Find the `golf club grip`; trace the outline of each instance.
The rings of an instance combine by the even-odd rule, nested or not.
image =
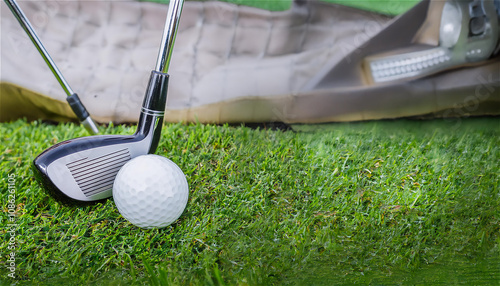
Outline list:
[[[74,112],[80,121],[84,121],[86,119],[90,116],[88,112],[82,103],[80,99],[76,93],[73,93],[73,94],[67,97],[67,101]]]

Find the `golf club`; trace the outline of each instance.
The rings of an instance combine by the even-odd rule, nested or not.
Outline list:
[[[498,1],[494,2],[485,0],[475,1],[449,0],[445,2],[442,14],[439,33],[439,46],[431,47],[423,45],[414,51],[402,51],[393,55],[382,54],[368,57],[364,65],[370,82],[381,83],[410,78],[418,78],[434,74],[455,67],[463,65],[469,65],[486,60],[494,54],[498,44],[499,36],[499,16],[495,5],[500,5]]]
[[[33,170],[37,179],[48,193],[61,202],[68,204],[85,204],[107,198],[112,196],[112,187],[117,173],[124,164],[133,158],[142,155],[155,152],[160,139],[166,102],[169,75],[167,74],[184,0],[172,0],[170,3],[157,62],[156,69],[151,72],[149,83],[145,95],[137,128],[136,134],[127,136],[115,135],[99,135],[73,139],[59,143],[41,153],[33,162]]]
[[[76,93],[71,88],[54,62],[37,35],[29,21],[15,0],[4,0],[7,5],[29,37],[45,61],[60,84],[67,95],[67,100],[70,106],[81,123],[90,134],[98,134],[99,132],[97,126],[91,117]]]

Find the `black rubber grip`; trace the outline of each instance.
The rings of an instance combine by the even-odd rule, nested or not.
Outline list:
[[[146,108],[150,110],[164,112],[166,107],[166,102],[167,96],[169,75],[168,74],[155,71],[152,71],[150,77],[149,83],[146,92],[142,107]]]
[[[77,94],[75,93],[68,97],[67,96],[67,100],[72,109],[80,121],[84,121],[88,116],[89,118],[89,114],[88,112],[80,100]]]

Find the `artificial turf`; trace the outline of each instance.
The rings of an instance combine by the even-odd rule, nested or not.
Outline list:
[[[459,256],[474,264],[479,257],[488,257],[500,262],[500,186],[499,182],[500,148],[500,118],[420,121],[402,120],[298,127],[293,131],[277,131],[240,126],[187,124],[166,124],[157,153],[175,161],[186,174],[190,187],[190,196],[186,210],[178,221],[165,229],[144,230],[131,225],[120,215],[111,199],[101,204],[78,208],[60,205],[45,193],[33,179],[30,165],[35,156],[56,142],[87,135],[82,127],[70,123],[55,125],[38,122],[19,121],[1,124],[0,185],[2,198],[1,281],[18,285],[134,285],[143,283],[153,285],[183,284],[220,285],[305,284],[309,283],[326,285],[359,283],[368,285],[373,274],[381,275],[398,285],[402,280],[398,273],[412,273],[420,268],[438,265],[451,256]],[[104,134],[132,134],[134,126],[103,126]],[[8,276],[7,260],[11,251],[15,254],[15,281]],[[10,222],[8,194],[13,189],[15,214]],[[7,250],[13,232],[15,244],[13,250]],[[491,271],[487,276],[498,281],[500,274]]]
[[[496,285],[500,278],[500,195],[499,189],[500,141],[500,119],[492,118],[423,121],[405,120],[295,127],[301,132],[267,130],[236,126],[166,124],[157,153],[173,160],[185,171],[190,185],[190,198],[185,212],[176,223],[162,230],[142,230],[128,223],[118,212],[112,200],[89,207],[77,208],[60,205],[47,195],[33,179],[29,166],[35,156],[56,142],[88,134],[79,126],[72,124],[49,125],[45,123],[19,121],[1,124],[0,187],[2,197],[1,284],[34,285],[124,285],[147,284],[155,285],[180,284],[225,285],[300,284],[426,284],[440,280],[439,274],[426,270],[448,268],[450,256],[468,265],[489,263],[480,283],[453,270],[453,277],[443,283],[456,284]],[[389,14],[399,14],[414,5],[417,1],[349,1],[351,5]],[[229,2],[272,10],[286,10],[292,1],[238,1]],[[110,125],[102,131],[106,134],[132,134],[135,127]],[[9,275],[10,252],[15,256],[14,281]],[[432,276],[425,281],[419,276]]]

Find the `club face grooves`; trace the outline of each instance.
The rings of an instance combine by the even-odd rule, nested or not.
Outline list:
[[[35,176],[45,190],[56,199],[64,203],[76,205],[91,203],[111,196],[111,190],[116,174],[122,165],[134,157],[155,152],[160,140],[167,95],[169,77],[167,73],[169,60],[165,62],[163,57],[159,57],[159,63],[164,69],[152,71],[144,99],[136,133],[132,136],[94,136],[70,140],[59,143],[43,152],[33,160],[33,168]],[[167,55],[171,54],[184,0],[175,0],[170,2],[160,53],[165,50]],[[109,155],[119,152],[119,150],[127,150],[128,155],[123,158],[117,158]],[[110,166],[112,170],[105,171]]]
[[[56,144],[39,155],[33,162],[33,169],[37,179],[52,197],[61,202],[70,205],[83,205],[104,199],[112,195],[112,188],[116,175],[121,167],[134,157],[155,152],[160,139],[163,122],[164,102],[166,98],[169,75],[153,71],[151,75],[150,84],[146,92],[145,98],[157,98],[153,100],[145,100],[136,132],[133,136],[115,135],[101,135],[78,138],[69,140]]]
[[[131,159],[129,150],[125,148],[90,160],[86,159],[66,164],[76,182],[86,196],[93,195],[112,188],[114,178],[122,166]]]
[[[135,148],[135,153],[146,153],[152,138],[145,136],[131,136],[111,135],[109,136],[93,136],[73,139],[62,142],[48,149],[35,158],[32,168],[38,181],[50,196],[61,202],[67,204],[85,205],[85,202],[99,201],[104,198],[96,196],[100,193],[111,189],[116,174],[121,166],[131,159],[128,148]],[[74,193],[82,193],[82,200],[75,199]],[[65,171],[55,175],[53,169]],[[73,188],[63,188],[65,182]]]
[[[115,152],[89,160],[79,160],[77,165],[70,163],[66,164],[76,182],[83,190],[88,189],[86,190],[92,189],[92,186],[103,181],[101,179],[110,173],[116,173],[118,169],[131,159],[129,151],[126,148],[119,151]]]
[[[43,175],[43,173],[39,170],[37,165],[34,162],[32,165],[32,169],[34,176],[37,181],[45,191],[48,194],[54,199],[64,205],[71,206],[78,206],[82,207],[92,205],[98,203],[104,203],[107,199],[103,199],[91,201],[85,201],[75,200],[66,195],[58,189],[48,177]]]

